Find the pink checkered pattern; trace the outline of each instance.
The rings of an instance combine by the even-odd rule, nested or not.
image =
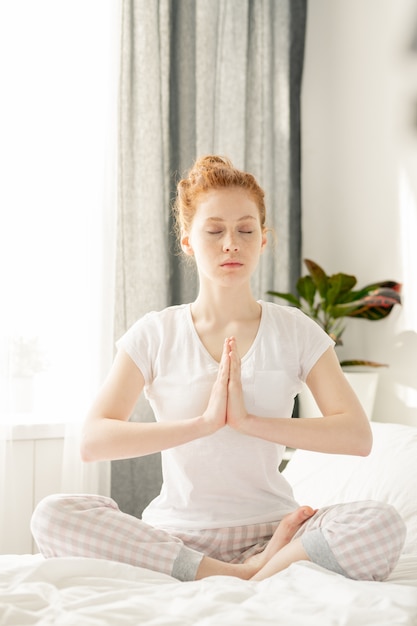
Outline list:
[[[242,563],[251,556],[262,552],[272,536],[279,523],[280,522],[270,522],[241,526],[202,530],[188,530],[185,532],[175,530],[174,533],[176,537],[181,539],[187,546],[210,557],[229,563]]]
[[[39,503],[32,517],[31,529],[40,551],[46,558],[68,556],[77,556],[108,559],[146,568],[171,575],[174,563],[184,545],[194,550],[226,562],[242,562],[251,555],[262,551],[278,523],[259,524],[248,526],[177,533],[173,535],[163,530],[157,529],[128,514],[121,512],[113,499],[102,496],[88,495],[53,495],[46,498]]]
[[[31,529],[40,551],[46,558],[68,556],[77,556],[107,559],[144,567],[171,575],[173,564],[183,545],[180,540],[148,525],[136,518],[120,511],[116,503],[111,499],[103,496],[81,495],[54,495],[46,498],[39,503],[32,517]]]
[[[77,556],[108,559],[146,568],[171,575],[178,555],[184,558],[184,546],[201,553],[226,562],[238,563],[263,550],[279,522],[215,529],[170,533],[150,526],[138,519],[120,511],[116,503],[111,499],[103,496],[81,495],[57,495],[48,497],[39,503],[32,517],[32,531],[41,552],[46,558],[60,556]],[[390,573],[398,559],[405,537],[404,524],[395,509],[388,505],[368,501],[337,505],[319,510],[317,514],[305,523],[296,536],[320,528],[332,554],[346,575],[352,578],[382,580]],[[195,563],[195,555],[189,561]]]
[[[305,523],[296,536],[298,537],[319,528],[334,558],[349,578],[360,580],[385,580],[394,568],[399,558],[405,541],[406,529],[404,522],[394,507],[390,505],[373,501],[360,501],[331,506],[320,509],[316,514]]]

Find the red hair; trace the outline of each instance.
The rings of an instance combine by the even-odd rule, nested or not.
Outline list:
[[[177,186],[177,194],[173,209],[178,237],[182,231],[189,232],[197,209],[197,204],[200,196],[213,190],[233,188],[233,187],[246,190],[258,207],[261,229],[265,229],[266,213],[264,201],[264,192],[253,175],[235,168],[229,158],[213,155],[198,158],[188,173],[187,177],[180,180]]]

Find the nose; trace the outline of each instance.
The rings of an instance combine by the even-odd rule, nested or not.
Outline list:
[[[223,244],[223,250],[226,252],[234,252],[238,251],[238,245],[233,234],[229,233],[225,237]]]

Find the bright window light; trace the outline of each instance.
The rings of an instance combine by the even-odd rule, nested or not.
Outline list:
[[[111,297],[106,312],[104,293],[111,294],[112,278],[103,251],[110,257],[113,253],[109,192],[112,173],[109,158],[112,147],[114,36],[116,28],[113,0],[76,0],[57,2],[53,0],[21,1],[0,3],[0,73],[2,84],[2,103],[0,109],[0,161],[2,183],[0,187],[0,285],[1,289],[0,334],[0,407],[2,419],[16,422],[76,421],[83,418],[85,409],[102,376],[103,358],[110,338],[103,336],[104,318],[112,309]],[[105,232],[111,237],[104,242]]]

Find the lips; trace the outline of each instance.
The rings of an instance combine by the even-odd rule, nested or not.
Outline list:
[[[243,264],[238,261],[234,260],[228,260],[221,264],[221,267],[230,268],[237,268],[242,266]]]

